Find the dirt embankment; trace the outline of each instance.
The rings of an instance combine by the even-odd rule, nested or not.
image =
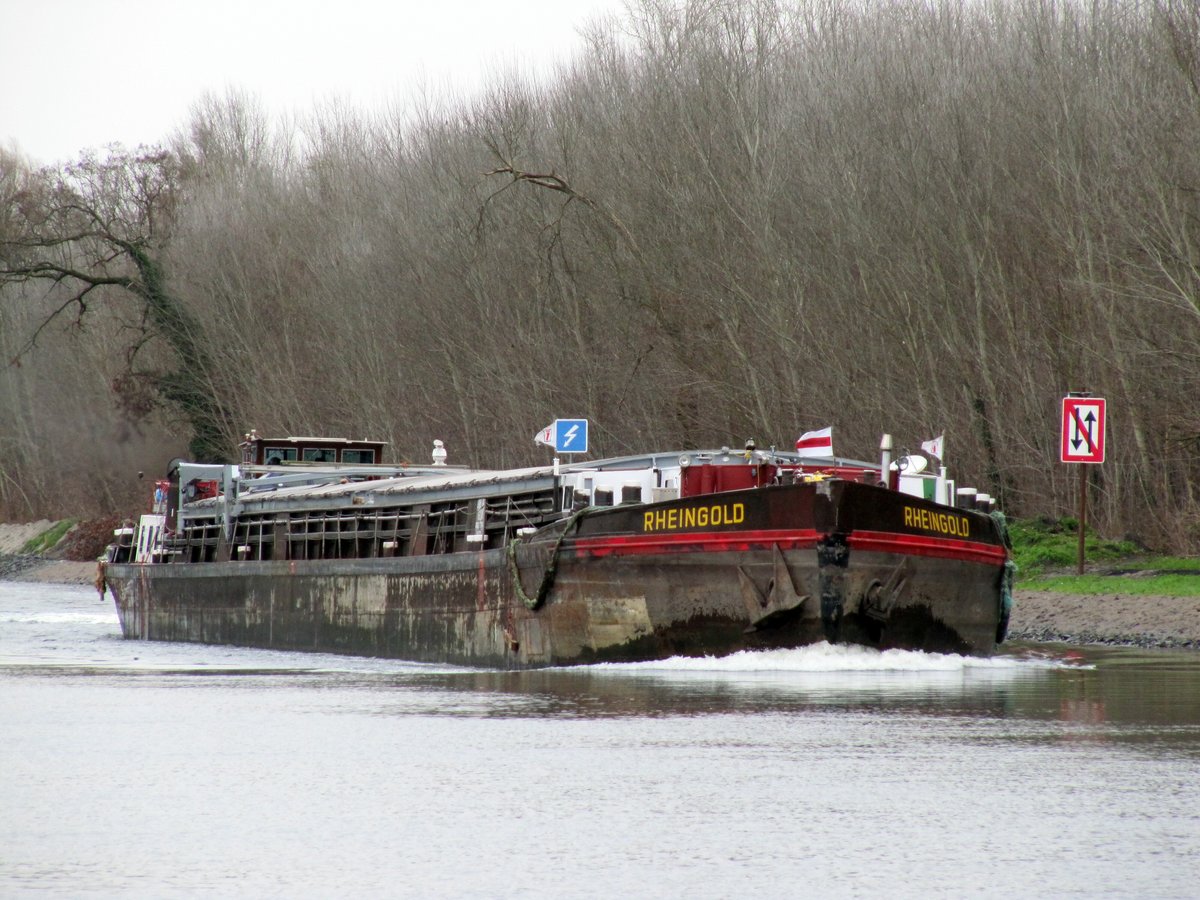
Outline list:
[[[18,581],[60,584],[94,584],[97,572],[97,561],[83,562],[64,560],[48,560],[36,557],[0,557],[0,581]]]
[[[1103,643],[1200,649],[1200,597],[1172,597],[1119,594],[1084,595],[1018,590],[1009,633],[1009,639],[1080,643]],[[46,583],[93,584],[96,572],[96,562],[116,523],[107,521],[77,524],[56,546],[39,555],[23,552],[33,540],[49,531],[56,523],[46,521],[20,525],[0,525],[0,580],[33,581]]]
[[[39,522],[20,524],[0,524],[0,580],[27,581],[69,584],[90,584],[94,582],[97,563],[117,524],[115,518],[75,523],[51,546],[41,546],[38,539],[61,528],[59,523],[44,520]],[[30,551],[36,545],[36,552]]]
[[[1022,590],[1018,588],[1015,594],[1015,605],[1010,623],[1009,638],[1050,642],[1126,644],[1138,646],[1184,648],[1200,650],[1200,597],[1180,597],[1122,594],[1118,592],[1101,594],[1075,594]]]

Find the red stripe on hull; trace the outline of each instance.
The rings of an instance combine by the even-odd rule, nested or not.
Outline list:
[[[713,552],[768,549],[777,543],[782,550],[814,548],[820,533],[810,529],[798,530],[747,530],[732,532],[720,532],[625,535],[609,537],[586,537],[568,541],[568,548],[573,548],[578,555],[587,555],[592,557],[692,552]]]
[[[984,543],[915,535],[900,534],[887,532],[857,531],[848,535],[847,542],[851,548],[877,552],[956,559],[996,566],[1002,566],[1007,555],[1004,547]]]
[[[567,549],[573,549],[577,555],[593,557],[646,555],[668,553],[711,552],[766,550],[777,544],[781,550],[814,548],[822,534],[812,529],[798,530],[750,530],[746,531],[607,536],[580,538],[567,542]],[[1002,565],[1006,557],[1004,547],[976,542],[933,537],[868,531],[850,533],[847,540],[850,547],[861,550],[954,559],[996,566]]]

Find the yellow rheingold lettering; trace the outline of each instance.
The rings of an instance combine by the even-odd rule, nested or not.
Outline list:
[[[937,512],[908,506],[904,506],[903,517],[904,526],[956,537],[968,538],[970,534],[970,526],[969,519],[965,516],[948,513]]]
[[[643,514],[643,531],[648,532],[736,525],[742,524],[745,520],[745,504],[738,502],[695,507],[648,511]],[[909,512],[906,507],[905,513],[907,525]]]

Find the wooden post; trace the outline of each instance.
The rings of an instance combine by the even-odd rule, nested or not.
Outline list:
[[[1087,464],[1077,464],[1080,472],[1079,489],[1078,543],[1077,562],[1077,575],[1083,575],[1085,562],[1085,543],[1087,500]]]

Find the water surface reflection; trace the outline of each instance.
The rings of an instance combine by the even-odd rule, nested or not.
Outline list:
[[[991,660],[823,646],[734,657],[521,672],[479,671],[393,661],[121,640],[114,613],[90,592],[0,584],[0,803],[0,895],[544,897],[686,896],[1194,896],[1200,861],[1200,654],[1022,644]]]

